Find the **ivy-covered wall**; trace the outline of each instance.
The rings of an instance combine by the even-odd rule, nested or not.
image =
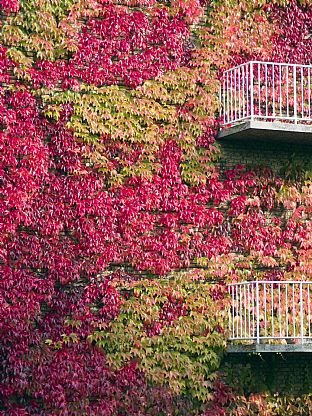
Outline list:
[[[227,336],[227,282],[249,279],[312,279],[311,179],[302,168],[293,175],[281,175],[266,166],[262,170],[238,165],[219,170],[220,145],[216,143],[219,75],[228,66],[254,58],[306,63],[311,61],[312,12],[309,2],[217,0],[208,2],[196,0],[143,1],[79,0],[0,0],[1,14],[0,43],[0,412],[6,416],[46,415],[145,416],[184,415],[191,416],[291,414],[288,408],[298,399],[304,412],[309,404],[307,398],[276,397],[265,392],[248,395],[219,373]],[[228,157],[224,150],[224,159],[232,165],[236,156]]]

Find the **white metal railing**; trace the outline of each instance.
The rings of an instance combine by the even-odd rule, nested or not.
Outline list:
[[[285,122],[310,124],[312,121],[311,94],[312,65],[305,65],[256,61],[250,61],[225,71],[222,76],[220,91],[221,115],[221,125],[224,126],[241,122],[247,120],[283,121]]]
[[[302,343],[312,340],[311,308],[312,304],[311,302],[312,282],[302,281],[253,281],[229,284],[229,293],[231,300],[231,306],[229,312],[229,340],[252,341],[258,343],[270,340],[285,340],[289,342]]]

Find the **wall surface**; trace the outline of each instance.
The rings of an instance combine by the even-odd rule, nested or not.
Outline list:
[[[296,170],[312,170],[312,134],[311,136],[311,145],[307,144],[300,144],[280,142],[272,142],[264,140],[250,141],[233,141],[230,139],[219,141],[222,151],[222,157],[220,161],[220,166],[221,170],[229,168],[234,165],[239,164],[250,167],[260,166],[269,167],[276,173],[284,175],[287,171]]]
[[[227,381],[234,386],[240,388],[242,393],[246,394],[267,391],[271,393],[299,394],[310,393],[312,390],[312,353],[294,353],[276,354],[266,353],[264,354],[228,354],[224,359],[223,366],[223,370],[226,375]]]
[[[252,393],[262,392],[292,394],[299,396],[312,391],[312,353],[289,353],[281,354],[271,353],[259,354],[236,353],[225,355],[223,359],[222,372],[227,382],[241,393],[248,395]],[[219,141],[222,151],[222,155],[219,166],[221,171],[228,169],[237,164],[241,164],[250,168],[260,167],[270,167],[274,172],[284,176],[288,175],[292,177],[298,173],[305,173],[312,170],[312,138],[311,145],[280,142],[270,142],[264,139],[260,141],[240,141],[227,139]]]

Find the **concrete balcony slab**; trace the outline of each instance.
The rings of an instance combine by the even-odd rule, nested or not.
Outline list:
[[[229,344],[225,350],[229,353],[297,353],[301,353],[305,352],[308,353],[312,353],[312,343],[305,343],[301,344]]]
[[[248,120],[228,127],[223,127],[223,129],[219,131],[218,139],[223,140],[245,140],[249,141],[262,140],[272,140],[281,142],[298,143],[308,143],[312,144],[312,125],[287,123],[283,122],[273,121]]]

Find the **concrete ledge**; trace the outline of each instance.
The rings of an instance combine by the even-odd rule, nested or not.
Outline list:
[[[249,120],[232,126],[233,127],[223,128],[218,135],[218,139],[222,140],[243,139],[248,141],[261,140],[268,140],[283,141],[293,143],[308,143],[312,144],[312,125],[295,124],[273,121],[253,121]]]
[[[229,353],[296,353],[294,352],[301,353],[305,352],[308,353],[312,353],[312,344],[307,343],[303,344],[247,344],[229,344],[225,350]]]

